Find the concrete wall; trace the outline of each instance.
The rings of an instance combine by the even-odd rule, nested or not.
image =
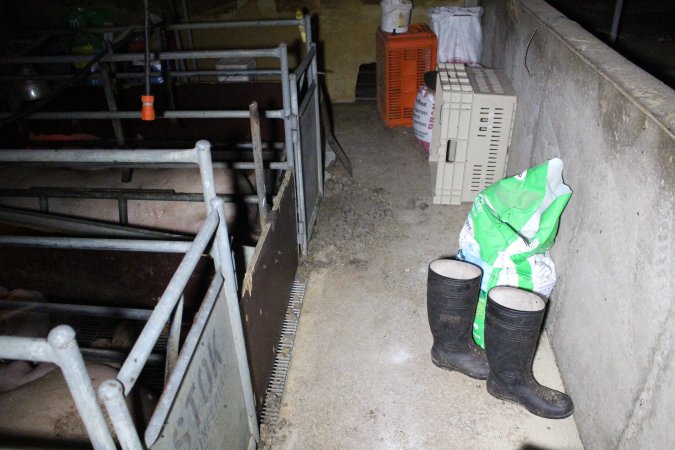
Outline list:
[[[673,276],[672,255],[675,105],[675,92],[635,66],[540,0],[484,0],[485,65],[506,69],[518,93],[518,108],[507,173],[513,174],[558,155],[565,162],[564,179],[575,191],[563,216],[557,241],[552,250],[559,278],[551,299],[546,324],[567,391],[576,403],[575,417],[584,445],[590,449],[672,448],[675,411],[673,336],[675,329],[672,283]]]

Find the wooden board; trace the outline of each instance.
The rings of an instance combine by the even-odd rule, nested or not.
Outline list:
[[[287,172],[270,215],[269,224],[264,230],[244,279],[243,292],[240,303],[247,344],[247,350],[252,377],[258,415],[260,415],[276,354],[276,347],[280,336],[288,302],[298,263],[298,253],[294,180],[292,173]]]

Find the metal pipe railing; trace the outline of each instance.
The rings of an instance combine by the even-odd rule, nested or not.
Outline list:
[[[283,27],[287,26],[292,27],[304,25],[309,16],[306,16],[302,19],[283,19],[228,21],[194,22],[170,24],[162,27],[167,31],[201,30],[224,29],[259,27]],[[128,26],[88,27],[80,28],[76,31],[72,29],[68,28],[49,30],[40,29],[21,31],[22,34],[31,33],[41,36],[48,32],[54,35],[68,35],[80,31],[96,34],[109,33],[119,33],[131,29],[131,31],[143,31],[143,25],[130,25]]]
[[[26,163],[35,162],[39,163],[76,164],[90,163],[121,164],[129,164],[142,163],[146,164],[159,163],[167,163],[196,164],[194,149],[182,150],[138,150],[11,150],[0,151],[0,163]]]
[[[265,49],[235,50],[205,50],[183,51],[151,52],[150,55],[151,60],[161,60],[210,59],[235,58],[278,58],[279,48],[269,48]],[[0,57],[0,64],[9,65],[14,64],[18,65],[23,64],[76,63],[89,63],[93,57],[89,54],[73,54],[71,55],[51,55]],[[145,53],[124,53],[108,54],[100,57],[99,62],[125,62],[144,61],[145,57]],[[144,76],[139,73],[139,76]]]
[[[104,403],[119,442],[123,450],[143,450],[138,433],[136,431],[134,422],[124,398],[124,388],[121,382],[117,380],[111,379],[103,382],[99,387],[99,397]]]
[[[102,412],[96,399],[93,387],[75,339],[75,332],[70,326],[60,325],[51,330],[47,339],[18,337],[12,336],[0,336],[0,358],[25,360],[39,362],[49,362],[57,364],[61,370],[74,402],[94,449],[112,450],[116,448]]]
[[[255,406],[255,400],[253,392],[252,380],[248,363],[245,340],[237,291],[237,285],[231,247],[227,227],[224,203],[215,197],[209,203],[220,218],[217,227],[215,245],[217,251],[216,267],[220,272],[224,279],[225,296],[227,301],[228,312],[239,374],[242,385],[243,396],[250,430],[256,442],[259,442],[260,438]]]
[[[149,447],[156,441],[159,436],[179,388],[187,371],[190,361],[199,342],[202,331],[210,315],[224,282],[222,275],[216,271],[211,282],[183,344],[182,349],[166,382],[165,388],[161,394],[154,412],[145,430],[144,439],[146,446]]]
[[[133,320],[146,320],[150,317],[152,310],[148,309],[130,308],[103,306],[55,303],[14,300],[0,300],[0,310],[19,310],[23,312],[51,313],[62,314],[72,314],[95,317],[115,318]]]
[[[268,20],[257,20],[235,21],[225,22],[227,21],[200,22],[184,23],[180,23],[169,25],[165,28],[169,31],[192,30],[232,29],[233,28],[262,27],[302,26],[304,23],[302,19],[272,19]]]
[[[177,269],[130,352],[129,356],[121,368],[117,378],[122,384],[126,393],[133,388],[144,365],[146,360],[160,335],[194,270],[196,266],[207,247],[218,225],[219,219],[218,214],[214,212],[208,216]]]
[[[166,73],[173,78],[228,76],[245,76],[250,75],[258,77],[264,77],[277,76],[281,74],[280,69],[241,69],[237,70],[218,70],[168,71]],[[13,75],[0,75],[0,80],[5,81],[14,81],[31,79],[32,80],[63,80],[72,78],[72,74],[36,74],[30,75],[17,74]],[[142,74],[135,72],[115,72],[111,77],[124,80],[141,80]],[[90,73],[87,78],[95,80],[103,79],[103,73]]]
[[[47,237],[33,236],[0,236],[0,246],[20,246],[40,248],[80,249],[99,250],[133,251],[163,253],[184,253],[190,246],[191,242],[123,239],[82,238]]]
[[[289,71],[287,49],[287,45],[284,43],[279,46],[279,55],[282,74],[281,79],[282,93],[283,109],[285,140],[286,144],[286,161],[290,164],[294,164],[294,146],[292,146],[292,127],[291,122],[292,118],[291,113],[292,108],[291,103]]]
[[[61,151],[39,151],[0,152],[0,161],[14,162],[29,161],[67,164],[74,162],[117,164],[157,161],[185,164],[198,164],[201,173],[207,216],[194,240],[189,242],[7,236],[0,238],[0,245],[27,245],[60,248],[84,248],[141,251],[178,251],[186,253],[159,301],[148,317],[146,324],[115,379],[104,382],[99,389],[99,397],[104,403],[122,449],[141,449],[142,445],[124,397],[134,386],[167,322],[172,322],[172,341],[166,363],[175,364],[174,375],[193,353],[182,352],[176,357],[176,349],[180,334],[178,323],[182,308],[178,309],[184,290],[198,263],[215,237],[215,245],[212,246],[217,272],[205,301],[214,301],[224,282],[224,287],[240,384],[251,436],[259,440],[253,393],[237,296],[236,281],[223,200],[216,196],[209,141],[198,141],[194,149],[188,150],[133,151],[115,150],[83,152],[65,150]],[[63,373],[66,378],[77,379],[80,386],[68,382],[83,420],[99,417],[84,410],[86,406],[97,405],[81,355],[74,346],[82,364],[68,366],[77,373]],[[43,357],[48,361],[52,360],[48,350],[36,339],[26,339],[23,348],[13,344],[12,338],[0,338],[0,344],[8,342],[6,346],[0,345],[0,357],[13,357],[25,354],[28,347],[33,357]],[[96,425],[98,431],[110,440],[111,446],[90,432],[95,448],[115,448],[99,408],[99,416],[103,422]],[[208,320],[207,315],[198,317],[198,320]],[[65,348],[65,344],[59,343],[60,348]]]
[[[77,111],[75,112],[40,112],[32,113],[26,116],[28,119],[39,120],[99,120],[122,119],[141,119],[141,111]],[[188,111],[185,110],[181,111],[172,111],[156,112],[156,119],[207,119],[211,118],[228,119],[248,119],[250,116],[248,111],[224,110],[218,110]],[[267,118],[279,119],[283,118],[284,112],[281,110],[269,110],[264,112]],[[11,113],[0,113],[0,118],[10,117]]]

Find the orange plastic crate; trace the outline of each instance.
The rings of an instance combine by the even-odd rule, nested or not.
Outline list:
[[[412,118],[416,95],[419,88],[424,82],[423,73],[436,69],[437,41],[436,36],[426,24],[420,23],[410,25],[406,33],[399,34],[385,33],[379,27],[376,35],[377,91],[378,110],[386,126],[391,127],[412,127]]]

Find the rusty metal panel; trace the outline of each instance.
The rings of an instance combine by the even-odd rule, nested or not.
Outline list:
[[[225,290],[221,287],[210,316],[204,328],[199,344],[196,348],[158,439],[151,448],[176,450],[187,449],[248,449],[253,438],[249,426],[235,350],[232,330],[228,313]]]
[[[293,173],[287,172],[275,200],[272,211],[269,215],[269,225],[265,227],[248,270],[244,278],[242,297],[240,301],[244,330],[258,416],[261,414],[265,396],[276,354],[277,343],[280,336],[287,305],[298,264],[298,249],[296,225],[296,209]]]

